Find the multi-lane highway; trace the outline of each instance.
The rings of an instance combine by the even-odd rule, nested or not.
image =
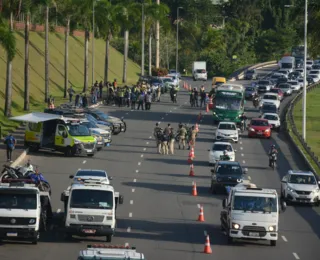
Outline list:
[[[47,153],[32,154],[28,156],[33,165],[38,165],[51,184],[53,190],[52,199],[55,212],[61,212],[64,206],[60,200],[60,194],[69,184],[68,175],[74,173],[79,169],[105,169],[113,179],[114,188],[124,195],[125,202],[117,210],[118,228],[112,243],[136,246],[139,252],[144,252],[146,259],[159,260],[168,259],[201,260],[209,257],[202,253],[205,241],[204,233],[207,232],[210,236],[212,247],[214,259],[233,259],[238,258],[259,260],[279,259],[288,260],[292,259],[315,260],[319,259],[320,233],[320,214],[319,208],[291,206],[280,216],[280,237],[276,247],[270,247],[269,243],[259,242],[255,243],[239,242],[228,246],[226,238],[220,231],[220,216],[222,196],[213,195],[208,192],[210,184],[210,168],[208,164],[208,150],[213,142],[214,127],[209,113],[205,115],[201,123],[195,151],[195,177],[188,177],[189,169],[187,162],[188,150],[176,150],[174,155],[163,155],[157,154],[152,132],[156,122],[160,122],[163,129],[169,122],[176,129],[179,122],[194,123],[201,109],[191,109],[186,91],[182,90],[178,97],[178,104],[172,104],[167,96],[158,103],[152,104],[151,111],[131,111],[127,108],[101,107],[102,110],[112,115],[125,118],[128,128],[127,132],[114,137],[112,145],[92,158],[83,157],[69,158]],[[307,169],[300,158],[283,133],[273,133],[271,140],[248,139],[245,132],[234,146],[237,151],[236,160],[249,169],[248,175],[259,186],[280,189],[280,178],[290,169]],[[89,244],[104,242],[98,238],[85,238],[66,241],[57,220],[47,232],[43,234],[38,245],[19,243],[5,243],[0,246],[0,259],[46,260],[65,259],[76,259],[78,252]],[[267,152],[271,144],[276,144],[280,152],[277,169],[273,171],[269,168]],[[250,118],[258,116],[258,111],[254,109],[250,100],[246,105],[247,116]],[[198,204],[204,205],[205,223],[196,222],[199,213]],[[196,181],[198,189],[198,197],[191,197],[192,181]],[[261,74],[267,74],[275,68],[271,67],[257,71]],[[204,82],[187,82],[193,86],[200,86]],[[282,108],[287,103],[290,97],[282,102]],[[249,84],[248,80],[234,83]],[[209,80],[206,84],[208,91],[211,84]]]

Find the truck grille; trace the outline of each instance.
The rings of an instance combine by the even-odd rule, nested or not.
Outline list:
[[[79,221],[88,222],[103,222],[104,218],[104,216],[100,215],[80,215],[79,213],[78,218]]]
[[[302,195],[308,195],[312,192],[306,191],[297,191],[296,189],[296,193]]]
[[[92,149],[90,150],[94,149],[95,143],[83,143],[84,150],[85,149]]]
[[[110,139],[110,136],[112,135],[108,134],[101,134],[102,138],[105,139]]]
[[[33,219],[35,220],[35,218],[30,218],[14,217],[0,217],[0,225],[31,225],[36,223],[29,224],[30,220]]]
[[[242,230],[243,235],[247,236],[251,236],[248,234],[252,232],[255,233],[259,233],[259,236],[262,237],[266,236],[267,233],[265,228],[264,227],[254,226],[244,226]]]

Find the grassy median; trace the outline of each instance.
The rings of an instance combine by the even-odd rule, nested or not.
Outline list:
[[[44,33],[30,32],[30,111],[42,111],[46,105],[44,102],[44,50],[45,46]],[[63,99],[64,77],[64,34],[51,33],[49,37],[50,73],[50,94],[55,97],[55,103],[57,104],[68,101]],[[16,56],[13,62],[13,82],[12,111],[13,115],[23,114],[24,79],[24,36],[23,32],[16,32],[17,46],[17,51]],[[70,36],[69,41],[69,81],[74,87],[75,91],[80,92],[83,87],[84,51],[83,38],[79,37]],[[6,54],[0,47],[0,125],[2,128],[2,134],[17,127],[18,123],[8,120],[3,116],[6,73]],[[123,55],[111,47],[109,75],[109,81],[113,81],[114,77],[121,83],[123,67]],[[96,39],[95,44],[95,68],[96,80],[103,80],[104,68],[105,41]],[[138,79],[138,74],[141,68],[136,64],[129,60],[128,65],[128,83],[136,83]],[[90,43],[89,66],[89,84],[91,84],[91,45]]]

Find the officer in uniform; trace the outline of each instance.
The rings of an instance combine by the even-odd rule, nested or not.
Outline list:
[[[168,153],[168,147],[169,135],[166,135],[165,130],[163,134],[161,137],[161,150],[163,155],[167,155]]]
[[[153,134],[155,138],[156,142],[156,147],[158,148],[158,152],[161,153],[161,142],[162,130],[159,126],[159,123],[156,123],[156,127],[154,128],[154,132]]]
[[[180,123],[179,126],[178,134],[179,136],[179,149],[181,149],[181,145],[182,146],[184,150],[186,145],[185,138],[186,140],[187,131],[185,127]]]
[[[169,137],[169,144],[168,142],[169,153],[173,155],[174,153],[174,147],[175,137],[173,128],[171,128],[171,131]]]
[[[191,146],[195,146],[195,142],[197,134],[197,131],[196,131],[194,126],[191,127],[190,136],[189,148],[188,148],[189,150]]]

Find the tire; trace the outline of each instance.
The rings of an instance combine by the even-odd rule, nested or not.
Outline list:
[[[112,241],[112,235],[107,235],[106,238],[106,242],[111,243]]]
[[[277,242],[276,240],[270,240],[270,245],[272,246],[276,246]]]
[[[102,149],[102,147],[99,147],[98,149],[97,147],[97,151],[101,151]]]
[[[65,155],[67,157],[71,157],[72,155],[72,149],[69,145],[67,148],[66,146]]]
[[[127,126],[125,122],[123,122],[124,124],[124,131],[122,132],[126,132],[127,128]]]

